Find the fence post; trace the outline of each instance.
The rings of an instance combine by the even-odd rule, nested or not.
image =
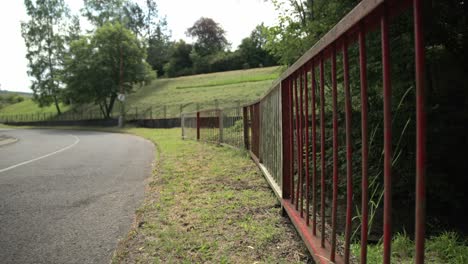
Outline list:
[[[184,140],[184,136],[185,138],[184,133],[185,135],[184,130],[184,115],[181,113],[180,112],[181,131],[182,140]]]
[[[219,144],[221,145],[223,142],[223,112],[221,109],[217,111],[218,113],[219,130]]]
[[[247,151],[250,147],[249,144],[249,124],[248,115],[248,111],[247,107],[243,107],[243,117],[244,135],[244,146]]]
[[[292,164],[293,159],[292,156],[293,152],[292,145],[292,122],[293,122],[291,114],[292,113],[291,104],[292,99],[291,97],[290,80],[287,79],[281,82],[281,103],[282,123],[283,161],[282,159],[283,167],[282,165],[283,170],[282,175],[283,175],[282,184],[282,199],[291,199],[291,180],[293,167]]]
[[[197,112],[196,120],[197,134],[197,140],[200,140],[200,112]]]

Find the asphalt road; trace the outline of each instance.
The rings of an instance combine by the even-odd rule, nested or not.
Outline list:
[[[130,135],[96,132],[60,130],[0,130],[0,134],[20,139],[16,143],[0,146],[0,263],[108,263],[119,239],[124,237],[130,228],[134,217],[135,210],[143,201],[145,181],[151,173],[151,164],[154,158],[154,149],[151,143],[143,139]]]

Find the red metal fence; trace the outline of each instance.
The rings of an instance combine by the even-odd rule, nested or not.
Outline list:
[[[278,83],[259,101],[242,107],[226,110],[219,109],[182,114],[184,137],[229,144],[239,147],[243,146],[250,151],[252,158],[258,164],[317,263],[349,263],[351,258],[350,249],[354,212],[353,208],[360,207],[360,256],[354,256],[362,263],[366,263],[369,219],[369,131],[368,70],[366,37],[372,34],[380,34],[381,70],[381,97],[383,101],[383,224],[383,263],[391,263],[392,225],[392,89],[389,29],[391,21],[397,21],[403,11],[412,11],[414,36],[414,58],[416,114],[415,134],[416,138],[415,243],[415,263],[424,263],[425,209],[425,125],[424,92],[424,51],[421,16],[421,0],[386,1],[382,0],[365,0],[360,3],[282,75]],[[353,111],[360,112],[360,139],[353,138]],[[357,152],[360,156],[360,176],[353,172],[353,159]],[[359,102],[352,101],[351,84],[358,84]],[[351,65],[349,53],[352,45],[356,47],[357,63]],[[339,156],[342,152],[345,157],[345,173],[340,174]],[[360,180],[360,193],[353,192],[353,180]],[[239,125],[229,133],[235,141],[227,140],[225,130]],[[360,140],[360,152],[352,148],[356,140]],[[356,69],[357,79],[351,79],[351,69]],[[343,239],[337,239],[338,230],[344,230]],[[339,210],[338,197],[344,197],[344,202]],[[345,183],[345,189],[338,188],[340,181]],[[232,123],[220,121],[232,117]],[[223,115],[223,110],[235,114]],[[331,201],[326,200],[331,191]],[[359,196],[360,201],[352,199]]]

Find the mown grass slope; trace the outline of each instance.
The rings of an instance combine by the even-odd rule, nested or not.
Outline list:
[[[45,107],[39,107],[36,103],[31,100],[33,99],[27,99],[22,102],[17,103],[9,105],[1,109],[0,110],[0,115],[10,115],[29,114],[33,114],[56,113],[56,109],[54,105],[52,105]],[[70,109],[71,108],[60,103],[60,107],[63,112],[64,112]]]
[[[163,78],[155,80],[150,84],[142,87],[138,86],[134,87],[134,92],[128,95],[126,101],[126,108],[130,111],[136,107],[140,109],[146,109],[149,107],[154,107],[156,112],[158,107],[167,106],[167,116],[178,116],[180,109],[180,105],[184,106],[184,111],[196,110],[197,104],[201,108],[209,108],[214,107],[216,99],[220,106],[233,105],[239,101],[242,103],[250,102],[259,98],[269,89],[274,81],[281,72],[281,67],[268,67],[246,70],[242,70],[205,74],[174,78]],[[25,101],[17,104],[11,105],[0,110],[0,115],[32,114],[33,113],[55,113],[55,106],[40,108],[30,100]],[[98,112],[98,107],[90,105],[85,107],[87,109],[93,109]],[[115,113],[119,113],[119,107],[117,103],[114,108]],[[63,106],[64,113],[72,107]]]

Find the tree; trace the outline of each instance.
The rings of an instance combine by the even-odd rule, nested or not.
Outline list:
[[[241,43],[238,48],[239,53],[242,61],[243,61],[246,68],[264,66],[272,66],[277,64],[277,60],[265,49],[266,37],[264,33],[266,29],[264,25],[262,24],[256,27],[251,33],[249,37],[243,39]]]
[[[126,93],[130,93],[134,84],[148,82],[155,77],[151,73],[150,67],[145,61],[146,53],[142,44],[132,32],[124,27],[118,22],[113,23],[107,23],[103,26],[97,29],[94,35],[83,37],[71,43],[70,52],[66,58],[66,70],[67,74],[65,79],[67,86],[68,94],[76,103],[86,103],[93,102],[98,105],[105,116],[109,118],[113,109],[116,98],[121,89]],[[120,64],[122,58],[123,71],[121,75],[120,70]],[[123,83],[121,83],[121,76],[123,79]]]
[[[187,44],[185,41],[181,40],[174,43],[171,48],[170,57],[169,61],[164,65],[164,71],[168,77],[172,77],[184,75],[188,75],[192,74],[192,61],[190,55],[193,49],[191,44]]]
[[[126,0],[105,0],[107,1],[99,0],[84,0],[84,6],[81,10],[82,14],[90,21],[90,23],[97,27],[102,27],[105,23],[110,22],[119,21],[122,16],[124,1]]]
[[[146,0],[146,14],[144,18],[145,29],[146,33],[146,39],[148,47],[147,50],[148,54],[147,61],[158,74],[159,77],[165,74],[164,70],[164,66],[169,60],[171,45],[172,44],[170,40],[171,34],[167,27],[167,21],[165,17],[160,17],[155,0]]]
[[[281,63],[287,65],[291,64],[296,60],[325,34],[348,12],[360,1],[356,0],[289,0],[289,5],[293,8],[283,8],[282,2],[272,0],[277,9],[281,11],[278,25],[267,28],[265,31],[267,39],[265,47],[269,52],[279,58]]]
[[[196,38],[196,41],[194,45],[194,49],[200,56],[204,56],[216,53],[222,51],[227,48],[229,44],[225,37],[225,32],[223,28],[217,23],[213,19],[209,18],[202,17],[194,23],[192,27],[188,28],[186,34],[188,36]]]
[[[44,0],[40,1],[30,0],[24,0],[27,13],[30,18],[29,22],[21,22],[22,35],[25,41],[27,52],[26,56],[29,68],[28,73],[33,79],[31,88],[34,94],[34,99],[41,106],[47,106],[54,103],[58,114],[61,114],[59,103],[60,92],[63,85],[60,77],[60,73],[63,65],[64,41],[65,22],[68,15],[68,9],[63,0]]]

